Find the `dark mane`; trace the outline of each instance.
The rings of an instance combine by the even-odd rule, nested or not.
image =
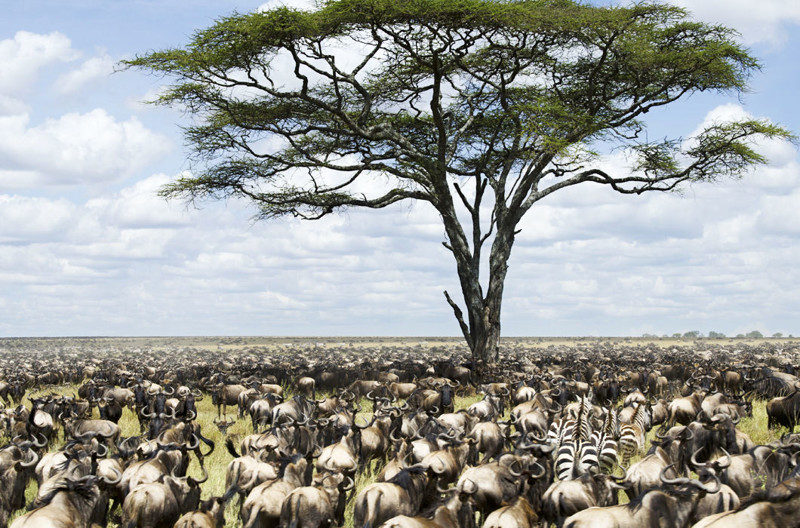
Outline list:
[[[764,489],[760,489],[751,494],[746,500],[742,501],[739,508],[740,510],[759,502],[783,503],[800,496],[800,483],[793,479],[787,479],[777,486],[772,488]]]
[[[412,467],[404,469],[399,472],[386,482],[397,485],[406,490],[413,490],[414,482],[413,476],[422,474],[425,472],[425,468],[412,466]]]
[[[45,495],[34,500],[28,508],[30,511],[48,505],[58,493],[65,492],[72,493],[85,500],[90,500],[95,498],[97,488],[96,484],[97,478],[92,476],[91,478],[83,477],[77,480],[73,480],[68,478],[60,479],[52,489]]]

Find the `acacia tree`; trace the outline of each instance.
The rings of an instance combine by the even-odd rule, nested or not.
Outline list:
[[[788,131],[757,119],[712,124],[692,138],[648,141],[643,117],[648,111],[698,92],[742,93],[759,62],[737,43],[734,30],[693,21],[683,9],[647,1],[627,7],[595,7],[571,0],[330,0],[311,12],[283,7],[260,13],[234,14],[195,34],[187,47],[149,53],[124,63],[175,79],[155,102],[185,108],[196,119],[184,130],[196,164],[192,175],[178,179],[161,190],[164,196],[193,200],[242,197],[257,205],[259,219],[290,215],[312,220],[349,208],[383,208],[404,200],[426,203],[438,212],[445,230],[444,245],[455,258],[463,304],[443,292],[479,365],[496,359],[507,265],[521,219],[536,203],[559,190],[585,183],[604,185],[624,194],[677,190],[689,183],[738,176],[765,159],[754,150],[753,141],[761,137],[790,137]],[[623,148],[631,161],[629,169],[616,175],[600,169],[598,152]]]

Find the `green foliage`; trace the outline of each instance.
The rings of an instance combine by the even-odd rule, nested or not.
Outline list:
[[[185,132],[199,162],[195,173],[164,188],[163,195],[191,198],[242,196],[257,202],[264,217],[286,214],[317,217],[347,206],[382,207],[403,199],[423,199],[439,207],[449,192],[445,178],[473,177],[487,180],[496,196],[510,206],[515,220],[535,201],[547,194],[538,185],[546,175],[572,176],[571,184],[587,181],[607,184],[624,193],[674,189],[679,183],[741,175],[751,164],[764,162],[749,140],[758,137],[791,137],[782,127],[756,121],[712,125],[689,143],[673,139],[656,142],[641,141],[645,127],[641,117],[649,110],[700,91],[740,92],[759,63],[736,42],[733,30],[692,21],[681,8],[646,2],[627,7],[598,7],[568,0],[497,2],[486,0],[343,0],[326,2],[313,12],[281,7],[259,13],[233,14],[196,33],[186,48],[152,52],[122,64],[170,76],[177,81],[154,102],[185,107],[198,119]],[[633,175],[622,177],[583,167],[594,159],[590,146],[597,141],[622,142],[634,156]],[[383,195],[367,197],[350,189],[357,178],[374,171],[397,179]],[[344,174],[345,180],[332,184],[314,172],[323,169]]]

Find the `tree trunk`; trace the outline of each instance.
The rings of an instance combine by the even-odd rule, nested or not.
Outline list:
[[[490,259],[488,288],[485,296],[478,280],[477,270],[463,262],[458,267],[462,288],[462,294],[467,307],[469,324],[464,323],[460,310],[447,295],[447,298],[453,308],[472,353],[473,371],[477,380],[482,381],[490,374],[499,358],[499,345],[501,333],[501,312],[504,283],[507,272],[507,263],[513,243],[513,231],[509,234],[499,233],[493,244]]]
[[[499,357],[499,350],[500,328],[499,313],[491,313],[488,306],[484,313],[483,321],[472,329],[473,348],[472,346],[473,371],[477,381],[482,382],[493,369]]]
[[[473,371],[478,381],[483,380],[499,358],[499,344],[501,332],[500,320],[504,283],[508,268],[507,264],[515,237],[514,224],[504,215],[496,220],[496,233],[490,251],[488,286],[485,296],[480,279],[480,249],[471,249],[455,211],[451,208],[452,202],[447,201],[446,206],[440,209],[450,244],[446,244],[454,256],[468,319],[464,320],[462,311],[445,291],[446,299],[453,309],[467,343],[472,353]],[[477,236],[475,242],[481,237]]]

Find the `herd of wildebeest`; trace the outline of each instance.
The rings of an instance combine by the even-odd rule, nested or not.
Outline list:
[[[0,351],[0,528],[107,526],[112,518],[123,527],[222,527],[229,503],[245,527],[329,527],[351,522],[357,528],[561,527],[800,527],[800,435],[792,434],[800,416],[800,345],[784,342],[714,344],[709,341],[664,347],[657,344],[618,346],[612,342],[546,347],[504,346],[498,366],[478,381],[463,347],[384,346],[355,351],[345,346],[285,349],[277,353],[250,346],[225,352],[185,347],[171,351],[142,349],[85,351],[66,347]],[[204,462],[213,450],[229,451],[224,493],[203,493],[209,474]],[[760,446],[737,426],[764,406],[775,441]],[[223,436],[236,413],[248,423],[248,434]],[[122,436],[118,422],[128,414],[140,425],[134,436]],[[196,404],[215,404],[215,416],[201,427]],[[25,491],[33,479],[39,484],[34,498],[26,498]],[[190,462],[201,472],[188,475]]]

